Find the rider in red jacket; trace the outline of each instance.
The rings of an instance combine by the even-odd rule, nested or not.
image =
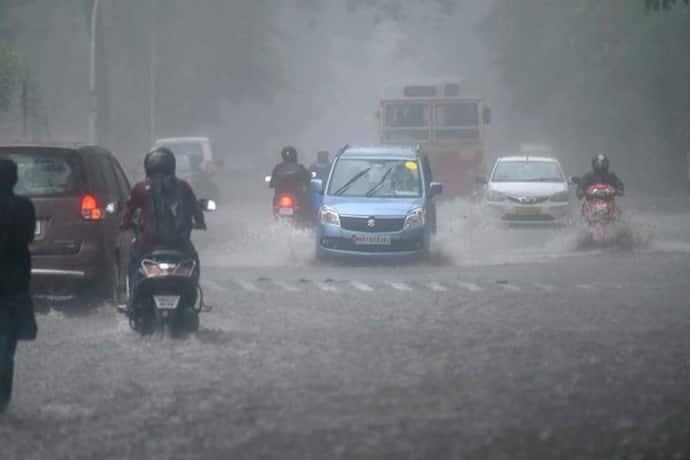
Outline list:
[[[136,229],[137,237],[130,253],[129,274],[130,280],[136,279],[136,275],[141,258],[146,254],[156,249],[168,249],[181,251],[193,257],[199,266],[198,254],[191,240],[191,232],[193,228],[206,230],[206,226],[203,212],[189,183],[175,177],[175,157],[169,149],[160,148],[148,154],[145,160],[146,179],[133,186],[121,224],[121,228]]]

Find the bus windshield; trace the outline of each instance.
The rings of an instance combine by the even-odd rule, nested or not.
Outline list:
[[[385,104],[385,126],[391,128],[425,128],[429,126],[430,122],[430,117],[428,104],[423,102],[397,102]]]
[[[399,143],[414,143],[425,142],[429,140],[429,130],[431,114],[429,104],[425,102],[392,102],[385,104],[384,117],[384,142]]]
[[[445,103],[440,103],[435,105],[435,116],[434,125],[438,127],[475,127],[479,124],[478,105],[476,102],[449,102]]]

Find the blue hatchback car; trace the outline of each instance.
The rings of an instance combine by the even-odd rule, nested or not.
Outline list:
[[[436,216],[435,197],[442,193],[442,185],[432,181],[431,170],[428,160],[419,147],[355,147],[345,146],[336,157],[327,181],[313,180],[312,185],[315,192],[321,194],[323,198],[317,217],[319,222],[318,229],[317,256],[321,258],[334,257],[411,257],[425,256],[428,252],[431,236],[436,230]]]

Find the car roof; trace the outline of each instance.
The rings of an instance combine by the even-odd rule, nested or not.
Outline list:
[[[172,144],[177,143],[196,142],[201,143],[205,142],[209,142],[209,137],[195,137],[191,136],[189,137],[179,137],[163,138],[155,140],[155,145],[167,143]]]
[[[41,149],[48,150],[52,149],[57,150],[71,150],[77,152],[89,154],[93,153],[106,154],[112,155],[112,153],[106,149],[100,146],[67,142],[63,143],[57,142],[52,143],[26,143],[8,144],[0,145],[0,150],[17,149]]]
[[[559,160],[553,157],[541,156],[529,156],[524,155],[520,156],[510,156],[502,157],[497,160],[499,162],[527,162],[531,161],[546,162],[550,162],[559,163]]]
[[[420,152],[418,148],[414,146],[389,146],[380,145],[376,146],[349,146],[345,148],[339,156],[343,158],[365,158],[369,157],[374,158],[386,158],[405,159],[416,160],[418,157]]]

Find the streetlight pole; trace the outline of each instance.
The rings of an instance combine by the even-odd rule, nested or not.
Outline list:
[[[93,145],[96,141],[97,106],[96,83],[96,42],[97,22],[100,4],[100,0],[93,0],[93,3],[91,11],[90,38],[90,69],[89,92],[89,143]]]
[[[156,132],[157,128],[156,123],[157,87],[157,65],[158,57],[156,28],[157,20],[156,0],[150,0],[151,19],[150,32],[150,65],[149,74],[150,78],[149,99],[149,127],[150,143],[152,146],[156,139]]]

